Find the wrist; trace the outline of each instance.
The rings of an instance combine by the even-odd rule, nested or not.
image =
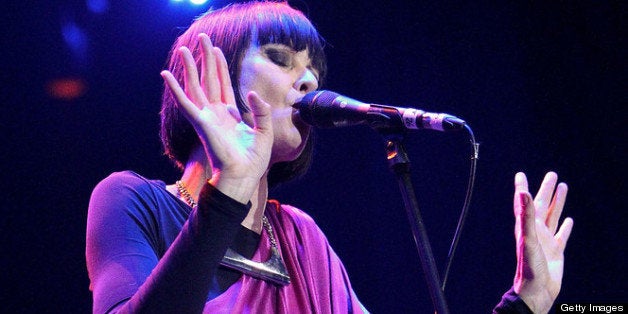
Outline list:
[[[513,287],[505,293],[502,297],[501,302],[493,309],[493,314],[510,314],[514,313],[523,314],[532,314],[534,313],[531,309],[515,291],[514,287]]]
[[[247,204],[250,200],[254,192],[259,184],[259,180],[248,178],[232,178],[226,175],[219,173],[214,173],[208,182],[211,184],[222,193],[231,198],[243,204]]]
[[[551,308],[554,299],[546,289],[540,289],[526,288],[521,286],[515,285],[514,291],[525,304],[531,309],[533,313],[548,313]]]

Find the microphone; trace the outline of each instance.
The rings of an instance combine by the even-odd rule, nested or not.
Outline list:
[[[326,128],[344,127],[361,124],[366,124],[377,130],[390,131],[400,131],[428,129],[442,131],[453,131],[463,129],[466,123],[461,119],[445,113],[433,113],[411,108],[396,107],[376,104],[367,104],[331,91],[319,90],[307,94],[299,101],[292,106],[298,109],[299,115],[303,121],[315,127]]]

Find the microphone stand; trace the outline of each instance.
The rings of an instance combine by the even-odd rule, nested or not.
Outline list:
[[[420,258],[423,270],[428,286],[433,305],[437,314],[449,314],[449,310],[446,301],[443,290],[441,288],[439,276],[428,237],[426,229],[419,210],[410,175],[410,161],[402,142],[403,137],[396,134],[383,134],[387,141],[387,145],[386,149],[389,166],[391,170],[397,177],[400,189],[417,248]]]

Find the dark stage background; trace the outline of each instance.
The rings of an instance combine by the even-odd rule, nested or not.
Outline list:
[[[329,77],[324,87],[366,101],[452,113],[470,122],[481,144],[477,183],[470,212],[446,292],[452,313],[487,313],[511,285],[515,266],[512,209],[512,178],[517,171],[526,171],[535,190],[547,170],[554,170],[571,186],[565,212],[576,220],[566,255],[565,281],[558,302],[626,302],[625,139],[626,105],[625,47],[626,5],[620,1],[530,1],[479,3],[396,1],[294,1],[294,5],[305,10],[328,41]],[[2,3],[2,110],[0,125],[3,205],[0,226],[2,241],[0,306],[9,312],[90,312],[91,302],[84,256],[86,211],[92,187],[111,172],[127,169],[172,183],[178,174],[162,154],[158,137],[158,114],[162,83],[160,76],[172,40],[204,9],[187,9],[160,1],[110,1],[101,14],[91,12],[84,1],[11,2]],[[315,218],[346,265],[359,298],[374,313],[431,313],[432,307],[394,176],[388,171],[380,136],[366,127],[317,131],[316,159],[308,176],[274,190],[271,196],[304,209]],[[410,134],[406,140],[413,166],[413,180],[438,264],[442,268],[465,192],[470,151],[467,135],[424,132]],[[46,87],[53,79],[79,77],[88,85],[85,94],[72,102],[48,96]]]

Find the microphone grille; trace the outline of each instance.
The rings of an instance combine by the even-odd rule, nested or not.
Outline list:
[[[334,99],[341,95],[334,92],[325,90],[321,90],[317,91],[311,92],[307,94],[302,98],[301,103],[307,106],[319,106],[332,103]]]
[[[316,105],[322,106],[331,104],[336,98],[340,96],[340,95],[334,92],[325,90],[321,90],[317,95],[313,101],[314,101]]]
[[[321,90],[317,91],[311,92],[304,96],[298,104],[299,113],[302,119],[307,123],[314,126],[326,128],[333,127],[333,120],[331,119],[329,109],[335,99],[341,95],[337,94],[337,93],[325,90]]]

